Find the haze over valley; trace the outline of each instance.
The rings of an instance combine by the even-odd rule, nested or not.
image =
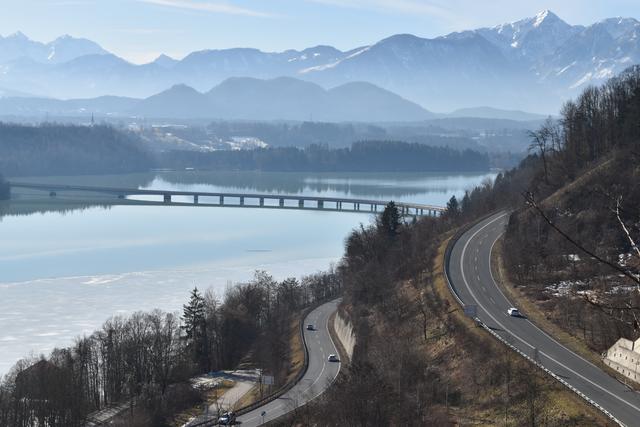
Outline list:
[[[0,38],[0,87],[4,96],[27,96],[65,99],[98,97],[107,95],[134,98],[149,98],[177,85],[186,85],[201,93],[209,92],[210,97],[222,103],[232,97],[239,103],[243,96],[237,81],[226,79],[242,77],[267,80],[288,77],[314,83],[326,89],[333,89],[353,82],[365,82],[394,93],[432,112],[445,113],[464,108],[481,106],[556,115],[562,103],[592,84],[599,84],[640,60],[640,22],[633,18],[610,18],[588,25],[570,25],[551,11],[545,10],[537,15],[505,24],[453,33],[430,39],[421,38],[410,34],[399,34],[345,51],[328,46],[317,46],[298,51],[268,52],[247,48],[195,51],[178,60],[162,55],[152,62],[140,65],[131,63],[105,50],[93,41],[64,36],[46,44],[34,41],[20,32]],[[177,113],[181,116],[216,118],[228,118],[201,100]],[[105,113],[137,113],[144,116],[167,114],[170,110],[145,109],[129,110],[123,105],[112,105]],[[355,104],[366,101],[373,88],[358,94],[357,86],[346,86],[351,88]],[[341,118],[336,110],[330,116],[319,114],[319,120],[360,120],[349,114]],[[296,96],[306,98],[310,87],[300,84],[293,89]],[[200,98],[181,86],[182,96]],[[411,120],[422,118],[417,110],[405,118]],[[303,108],[297,111],[308,118],[312,111]],[[281,119],[294,119],[276,110]],[[265,118],[255,111],[251,119]],[[252,102],[265,108],[259,97]],[[397,116],[389,115],[386,120],[398,120]],[[252,112],[241,113],[243,119]]]
[[[0,427],[384,426],[636,426],[640,417],[640,62],[640,2],[624,0],[531,0],[526,2],[461,0],[109,0],[11,0],[2,5],[0,47]]]

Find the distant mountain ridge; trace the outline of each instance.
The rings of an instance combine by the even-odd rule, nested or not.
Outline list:
[[[88,116],[95,113],[101,115],[180,119],[273,120],[347,122],[422,121],[436,116],[418,105],[390,92],[369,83],[359,82],[349,83],[327,90],[314,83],[287,77],[265,80],[250,78],[229,78],[204,94],[182,83],[145,99],[107,96],[89,99],[57,100],[58,99],[14,97],[0,98],[0,115],[27,115]]]
[[[60,98],[85,98],[109,95],[145,98],[178,84],[187,84],[202,93],[232,77],[250,77],[258,79],[272,79],[285,76],[309,81],[330,88],[353,82],[367,82],[395,93],[432,111],[450,111],[475,105],[511,110],[537,111],[546,114],[556,114],[563,101],[571,98],[587,85],[600,83],[631,65],[640,62],[640,22],[632,18],[611,18],[586,26],[568,24],[549,10],[515,22],[427,39],[408,34],[395,35],[370,45],[343,52],[330,46],[317,46],[299,51],[267,52],[249,48],[197,51],[178,61],[163,55],[149,64],[135,65],[107,52],[98,45],[88,40],[63,37],[46,44],[32,41],[20,33],[0,39],[0,87],[7,90]]]
[[[101,55],[109,53],[96,43],[86,39],[73,37],[68,35],[64,35],[48,43],[43,43],[31,40],[20,31],[6,37],[0,37],[0,63],[5,64],[18,60],[29,59],[37,63],[50,64],[59,64],[70,61],[81,56],[88,55]]]

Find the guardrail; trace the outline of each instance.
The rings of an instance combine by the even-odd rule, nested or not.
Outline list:
[[[241,408],[234,412],[238,415],[243,415],[275,400],[293,388],[297,384],[298,384],[307,372],[309,363],[309,353],[308,348],[304,334],[304,321],[309,313],[321,305],[333,300],[323,300],[312,305],[303,310],[300,322],[299,331],[302,341],[304,349],[304,360],[302,368],[293,380],[285,384],[271,394],[251,404]],[[215,420],[211,419],[201,421],[193,424],[189,423],[187,427],[200,427],[204,426],[217,425],[217,416]]]
[[[505,339],[476,317],[475,322],[509,348],[518,354],[569,389],[601,412],[611,420],[622,427],[626,427],[624,423],[618,419],[610,412],[596,402],[574,387],[565,380],[547,368],[540,362],[534,359],[516,347]],[[480,220],[463,226],[451,237],[445,251],[444,264],[444,274],[450,291],[463,309],[465,305],[462,301],[450,279],[449,263],[451,254],[453,247],[458,240],[477,223],[481,222],[495,214],[495,212],[481,218]]]

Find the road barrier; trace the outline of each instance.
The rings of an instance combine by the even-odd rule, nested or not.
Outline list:
[[[304,357],[303,366],[294,379],[283,385],[271,394],[251,404],[241,408],[234,412],[239,416],[252,411],[275,400],[293,388],[296,384],[300,382],[308,370],[309,360],[309,353],[308,348],[304,334],[304,321],[310,312],[323,304],[324,304],[333,300],[324,300],[307,307],[302,313],[299,328],[299,332],[301,337],[304,349]],[[188,427],[200,427],[217,425],[217,417],[214,419],[209,419],[187,424]]]
[[[474,321],[502,343],[553,378],[558,381],[579,396],[591,405],[602,412],[607,417],[620,426],[625,427],[625,425],[610,412],[596,402],[574,387],[565,380],[545,367],[542,363],[532,358],[509,342],[476,317]],[[462,301],[449,277],[450,273],[449,266],[451,253],[455,244],[461,237],[475,225],[487,219],[496,214],[495,212],[485,216],[473,223],[467,224],[461,227],[450,239],[445,251],[444,264],[444,274],[450,291],[463,309],[465,305]]]

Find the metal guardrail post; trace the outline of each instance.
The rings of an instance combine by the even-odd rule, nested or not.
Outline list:
[[[619,420],[610,412],[571,385],[565,380],[545,367],[540,361],[535,360],[510,343],[482,322],[479,318],[475,318],[476,323],[509,348],[565,386],[570,390],[582,398],[588,403],[600,411],[606,416],[621,427],[626,425]],[[473,223],[464,225],[450,239],[445,251],[444,262],[444,275],[450,291],[461,306],[464,307],[464,303],[459,296],[450,279],[449,262],[453,247],[458,240],[470,229],[476,224],[494,215],[495,212],[485,216]]]

